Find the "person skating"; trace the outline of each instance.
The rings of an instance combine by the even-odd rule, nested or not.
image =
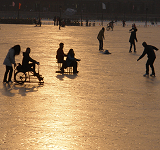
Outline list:
[[[137,60],[138,61],[142,58],[147,54],[148,55],[148,59],[146,63],[146,74],[145,72],[144,76],[148,76],[149,74],[149,66],[150,66],[152,70],[152,74],[149,75],[151,76],[155,76],[155,72],[154,67],[153,65],[156,58],[156,54],[155,54],[154,50],[158,51],[159,49],[154,46],[150,45],[146,45],[148,44],[145,42],[142,43],[142,44],[144,48],[144,50],[142,54]]]
[[[131,33],[129,41],[130,43],[130,48],[129,52],[132,52],[131,48],[132,50],[132,44],[134,47],[134,52],[136,52],[136,48],[135,41],[138,42],[136,35],[137,29],[138,28],[135,28],[131,30]]]

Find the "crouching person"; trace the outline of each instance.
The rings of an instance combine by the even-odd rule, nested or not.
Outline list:
[[[60,69],[63,74],[65,68],[66,69],[68,67],[72,67],[73,65],[73,73],[78,73],[77,68],[77,61],[80,61],[80,59],[76,59],[75,57],[75,53],[74,53],[73,49],[70,49],[67,55],[67,59],[66,60],[63,64],[61,69]]]

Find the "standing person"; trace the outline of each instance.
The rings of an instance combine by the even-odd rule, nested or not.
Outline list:
[[[53,21],[54,21],[54,25],[55,27],[57,17],[55,15]]]
[[[41,23],[42,23],[40,18],[39,17],[38,23],[40,26],[41,28]]]
[[[59,45],[59,49],[58,47],[56,58],[58,63],[63,63],[64,61],[64,57],[67,56],[64,52],[63,50],[64,44],[65,43],[60,43]]]
[[[137,29],[135,27],[132,31],[131,29],[131,33],[129,41],[130,43],[130,48],[129,52],[132,52],[131,48],[132,50],[132,44],[134,47],[134,52],[136,52],[136,48],[135,41],[135,39],[137,43],[138,41],[136,35]]]
[[[97,38],[99,41],[99,50],[103,50],[103,39],[105,39],[104,34],[105,28],[103,26],[101,30],[100,30],[98,35]]]
[[[126,24],[124,19],[122,22],[124,28]]]
[[[148,76],[149,74],[149,66],[150,66],[152,70],[152,74],[149,75],[151,76],[155,76],[155,72],[153,64],[156,58],[156,56],[154,50],[158,51],[158,47],[157,49],[156,47],[151,45],[147,45],[146,41],[145,43],[144,41],[142,44],[144,48],[144,50],[142,54],[137,60],[138,61],[142,58],[147,54],[148,55],[148,59],[146,63],[146,74],[145,72],[144,76]]]
[[[67,55],[67,59],[66,60],[63,64],[61,69],[59,69],[63,72],[62,73],[64,72],[64,68],[70,67],[73,66],[73,73],[78,73],[77,68],[77,61],[80,61],[80,59],[76,59],[75,57],[75,53],[74,53],[73,49],[70,49]]]
[[[60,17],[59,20],[59,31],[61,26],[62,25],[62,21]]]
[[[12,83],[11,79],[12,77],[13,69],[12,64],[16,65],[15,64],[15,56],[20,54],[21,49],[20,45],[15,45],[14,47],[10,48],[4,61],[3,64],[6,65],[6,70],[4,76],[3,82],[5,83],[5,82],[9,83],[9,82]],[[7,75],[8,77],[8,82],[7,80]],[[9,77],[8,75],[9,72]]]

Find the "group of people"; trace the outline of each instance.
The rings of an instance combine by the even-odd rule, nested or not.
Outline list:
[[[137,60],[138,61],[142,58],[147,54],[148,58],[147,62],[146,63],[146,74],[145,72],[144,76],[149,76],[149,66],[151,67],[152,73],[151,72],[150,76],[155,76],[155,72],[154,65],[153,65],[156,58],[156,54],[155,54],[154,50],[158,51],[159,49],[154,46],[150,45],[149,45],[145,42],[143,42],[142,45],[144,48],[144,50],[142,54]],[[131,34],[129,39],[130,45],[129,53],[133,52],[132,51],[132,45],[134,48],[134,52],[136,52],[136,48],[135,41],[138,42],[136,35],[137,29],[135,24],[132,24],[132,29],[128,30],[132,33]],[[99,50],[103,50],[103,39],[105,39],[104,35],[105,29],[103,26],[102,28],[99,32],[97,38],[99,41]]]
[[[136,35],[137,29],[135,24],[132,24],[132,29],[129,30],[131,33],[129,41],[130,43],[130,48],[129,52],[132,52],[131,48],[132,50],[132,46],[134,46],[134,52],[136,52],[136,48],[135,41],[138,42]],[[103,50],[103,40],[105,39],[104,35],[105,29],[103,26],[102,28],[99,32],[97,36],[97,38],[99,41],[99,50]],[[113,25],[113,20],[112,23]]]
[[[72,66],[73,68],[73,73],[78,73],[77,68],[77,61],[80,61],[80,59],[76,59],[75,57],[75,53],[74,53],[73,49],[70,49],[68,53],[69,54],[65,54],[63,50],[64,44],[62,43],[59,44],[59,50],[58,48],[56,57],[58,61],[58,63],[62,63],[61,72],[64,73],[64,69],[65,69]],[[16,45],[9,49],[9,50],[3,63],[6,67],[6,69],[3,80],[3,83],[12,83],[11,77],[12,79],[13,69],[12,65],[13,63],[15,67],[16,65],[15,60],[15,56],[20,54],[21,50],[21,49],[20,45]],[[21,67],[24,73],[25,72],[30,71],[34,74],[33,75],[37,77],[39,81],[43,80],[43,77],[38,73],[36,73],[35,68],[35,64],[39,65],[40,63],[30,57],[30,55],[31,49],[28,47],[25,52],[23,52],[22,66]],[[64,61],[64,57],[67,57],[66,61],[65,59]]]
[[[66,69],[68,67],[73,67],[73,73],[78,73],[77,68],[77,61],[80,61],[80,59],[76,59],[75,56],[74,50],[72,49],[71,48],[67,54],[65,54],[63,50],[64,44],[65,43],[60,43],[59,45],[59,49],[58,47],[56,58],[58,63],[62,63],[62,67],[60,69],[62,73],[64,73],[64,69]],[[65,61],[64,58],[64,57],[67,57]]]
[[[149,45],[145,42],[143,42],[142,45],[144,48],[144,50],[142,54],[137,60],[138,61],[142,58],[147,54],[148,58],[147,62],[146,63],[146,74],[145,72],[144,76],[149,76],[149,65],[151,67],[152,73],[150,75],[151,76],[155,77],[155,72],[154,65],[153,65],[156,58],[156,54],[155,54],[154,50],[158,51],[158,48],[154,47],[156,46]],[[133,52],[132,51],[131,48],[132,50],[132,44],[134,47],[134,52],[136,52],[136,48],[135,41],[138,42],[136,35],[137,29],[135,24],[132,24],[132,29],[129,30],[131,33],[129,41],[130,42],[130,46],[129,53]]]
[[[80,61],[80,59],[76,59],[75,56],[74,50],[72,49],[71,48],[67,54],[65,54],[63,50],[64,44],[65,43],[60,43],[58,48],[56,57],[58,63],[62,63],[62,67],[60,69],[63,74],[65,69],[68,67],[73,67],[73,73],[78,73],[77,68],[77,61]],[[12,64],[16,65],[15,60],[15,56],[20,54],[21,49],[20,45],[16,45],[9,49],[9,50],[3,63],[6,67],[6,70],[4,76],[3,82],[6,83],[12,82],[11,78],[12,78],[13,69]],[[144,50],[142,54],[137,60],[138,61],[142,58],[147,54],[148,58],[147,62],[146,63],[146,72],[144,75],[144,76],[148,76],[149,74],[149,66],[151,67],[152,71],[153,72],[149,75],[151,76],[155,76],[155,74],[154,65],[153,65],[156,58],[156,54],[155,54],[154,50],[158,51],[159,49],[154,46],[150,45],[149,45],[145,42],[142,43]],[[29,46],[24,53],[23,51],[22,69],[23,68],[25,73],[27,71],[32,71],[34,76],[36,76],[40,82],[43,79],[39,73],[36,73],[35,68],[35,64],[37,64],[39,65],[40,63],[30,57],[31,48],[30,50]],[[131,30],[131,35],[129,40],[130,44],[130,48],[129,52],[133,52],[131,50],[132,48],[132,44],[134,47],[134,52],[136,52],[135,40],[136,41],[138,41],[136,35],[137,29],[134,23]],[[105,38],[104,35],[105,28],[103,26],[97,37],[97,38],[99,41],[99,50],[103,50],[103,39]],[[64,58],[64,57],[67,57],[65,61]]]
[[[13,69],[12,64],[16,65],[15,60],[15,56],[20,54],[21,50],[21,49],[20,45],[16,45],[9,49],[9,50],[3,63],[6,67],[6,70],[4,76],[3,83],[12,83],[11,77],[12,79]],[[29,55],[31,51],[32,50],[28,47],[24,53],[23,51],[22,67],[24,72],[29,71],[30,71],[34,74],[33,75],[37,77],[39,81],[43,80],[43,79],[39,73],[36,73],[35,68],[35,64],[39,65],[40,63],[30,57],[30,55]]]

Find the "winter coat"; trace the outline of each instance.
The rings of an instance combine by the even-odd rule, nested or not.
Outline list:
[[[101,29],[97,37],[98,40],[103,40],[104,36],[104,30]]]
[[[11,50],[10,48],[3,63],[4,65],[8,66],[12,66],[12,64],[15,64],[15,57],[14,53],[15,53],[14,49],[11,48]]]
[[[66,56],[63,51],[63,49],[59,48],[57,51],[57,53],[56,58],[59,63],[62,63],[64,60],[64,56]]]
[[[23,51],[23,55],[22,66],[24,67],[28,67],[29,63],[29,62],[36,63],[38,62],[36,61],[30,57],[28,53],[24,52]]]
[[[147,45],[144,49],[143,53],[142,54],[139,58],[139,59],[143,58],[147,53],[149,59],[155,59],[156,57],[154,50],[156,50],[157,52],[158,48],[156,48],[156,47],[151,45]]]
[[[137,42],[136,31],[132,31],[130,37],[129,42],[133,44],[135,43],[135,39]]]
[[[71,66],[71,63],[74,61],[79,61],[79,59],[77,59],[74,57],[72,57],[69,53],[67,56],[66,63],[67,67]]]

